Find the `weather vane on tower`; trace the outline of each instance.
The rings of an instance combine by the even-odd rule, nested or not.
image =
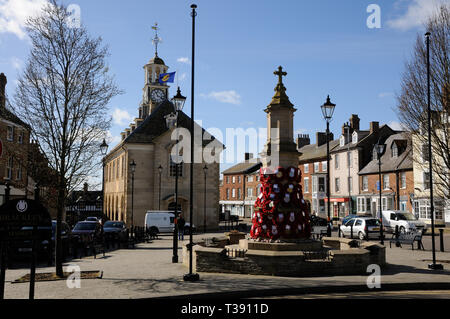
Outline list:
[[[157,21],[153,27],[152,25],[152,28],[155,32],[155,36],[152,40],[152,42],[155,47],[155,54],[157,57],[158,51],[158,44],[162,42],[162,40],[158,35],[159,27]]]

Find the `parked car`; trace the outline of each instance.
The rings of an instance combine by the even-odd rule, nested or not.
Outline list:
[[[88,217],[84,220],[87,221],[91,221],[101,223],[101,219],[97,218],[99,217],[94,217],[90,216],[92,217]]]
[[[105,234],[105,239],[118,240],[122,241],[126,241],[128,237],[128,231],[124,222],[122,221],[107,221],[103,226],[104,236]]]
[[[380,229],[381,225],[379,220],[375,218],[371,217],[356,217],[348,220],[346,224],[340,226],[340,232],[343,237],[351,237],[352,227],[353,225],[353,237],[356,237],[362,240],[366,238],[379,238],[380,234]]]
[[[97,222],[91,221],[81,221],[83,222],[78,222],[75,226],[72,231],[72,235],[82,243],[85,244],[91,244],[95,242],[100,242],[103,238],[103,233],[101,224]]]
[[[320,217],[315,215],[311,215],[310,218],[311,226],[316,226],[327,227],[327,219],[325,218]]]
[[[349,220],[353,218],[364,217],[372,217],[372,218],[374,217],[370,214],[361,214],[359,215],[355,214],[351,214],[346,216],[342,219],[341,225],[345,225]]]
[[[395,232],[396,225],[398,226],[399,232],[402,233],[408,232],[412,230],[422,231],[423,235],[426,231],[426,225],[424,222],[420,221],[411,213],[406,211],[391,210],[382,211],[382,216],[383,226],[390,232]]]

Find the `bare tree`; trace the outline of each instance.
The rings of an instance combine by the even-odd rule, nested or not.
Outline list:
[[[431,32],[430,41],[430,66],[432,125],[431,136],[432,140],[433,178],[436,189],[448,199],[450,186],[450,82],[450,74],[449,70],[450,60],[450,5],[442,5],[433,16],[429,18],[425,26],[427,31]],[[416,140],[413,151],[417,154],[425,154],[425,159],[429,157],[428,150],[421,146],[428,145],[428,137],[426,133],[428,128],[427,101],[427,49],[424,36],[420,34],[417,38],[412,58],[406,63],[402,81],[401,93],[398,97],[396,112],[402,123],[413,133]],[[422,156],[415,156],[416,164],[421,166],[424,170],[429,166]]]
[[[58,4],[56,0],[52,0],[43,10],[39,17],[27,19],[27,32],[31,40],[32,47],[25,69],[19,77],[15,100],[19,115],[32,127],[32,135],[47,158],[50,166],[57,174],[58,195],[57,203],[56,254],[55,262],[57,276],[63,276],[62,261],[61,227],[67,194],[82,183],[98,169],[99,145],[112,120],[107,114],[107,106],[111,99],[120,92],[108,70],[106,59],[108,55],[108,48],[102,45],[102,38],[91,38],[84,26],[74,27],[69,23],[70,15],[64,5]]]

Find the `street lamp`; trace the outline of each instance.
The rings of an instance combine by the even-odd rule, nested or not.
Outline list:
[[[197,5],[193,4],[191,5],[192,13],[191,11],[192,23],[192,53],[191,76],[191,113],[190,136],[190,148],[191,152],[190,165],[190,194],[189,201],[190,217],[189,232],[190,236],[189,245],[189,273],[184,275],[183,279],[186,281],[197,281],[200,279],[199,275],[193,273],[193,235],[192,231],[193,217],[193,181],[194,149],[194,102],[195,92],[194,88],[195,70],[195,19],[197,15],[196,9]]]
[[[103,143],[100,146],[100,151],[103,156],[102,161],[102,214],[105,214],[104,209],[104,203],[105,199],[104,192],[104,179],[105,163],[105,159],[104,157],[107,153],[108,148],[108,144],[106,143],[105,139],[103,139]]]
[[[161,210],[161,179],[163,168],[161,165],[158,167],[159,175],[159,206],[158,210]]]
[[[331,228],[330,224],[331,220],[330,203],[330,160],[329,137],[330,133],[329,128],[329,123],[331,122],[332,118],[335,108],[335,104],[331,103],[329,94],[326,103],[321,106],[322,113],[327,125],[326,131],[327,153],[327,205],[328,215],[327,232],[327,236],[331,238]]]
[[[130,166],[132,177],[132,191],[131,210],[131,232],[133,240],[134,240],[134,177],[136,169],[136,165],[137,165],[133,159],[131,163],[130,162]]]
[[[382,189],[381,168],[381,157],[385,150],[385,144],[381,144],[379,139],[379,141],[375,145],[376,152],[377,152],[379,171],[379,198],[380,202],[379,206],[380,224],[381,222],[380,231],[380,242],[383,246],[384,244],[383,231],[383,227],[382,206]]]
[[[432,255],[433,263],[428,265],[428,268],[434,270],[442,270],[443,268],[442,264],[436,264],[435,243],[434,237],[435,233],[434,222],[434,216],[435,212],[434,208],[433,185],[433,179],[432,156],[431,133],[431,99],[430,76],[430,34],[432,33],[428,32],[424,35],[426,36],[427,56],[427,101],[428,123],[428,147],[430,188],[430,205],[431,215],[432,237]]]
[[[204,173],[204,222],[204,233],[206,233],[206,182],[208,167],[205,165],[203,169]]]
[[[174,217],[173,246],[173,250],[172,263],[178,263],[178,225],[177,221],[178,217],[178,186],[179,168],[180,162],[178,146],[179,140],[178,131],[177,129],[176,146],[176,155],[172,160],[175,164],[175,208]],[[184,106],[186,99],[181,93],[180,89],[178,86],[177,94],[172,98],[172,102],[174,106],[175,112],[166,116],[166,124],[169,129],[174,129],[172,128],[178,127],[179,112],[181,112]]]

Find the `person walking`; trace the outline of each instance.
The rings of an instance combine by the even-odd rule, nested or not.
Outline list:
[[[178,239],[180,240],[184,240],[184,233],[185,219],[184,219],[182,214],[180,214],[177,222],[178,226]]]

